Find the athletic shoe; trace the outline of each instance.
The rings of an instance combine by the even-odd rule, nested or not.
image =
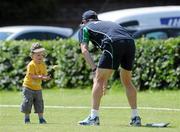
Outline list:
[[[39,119],[39,123],[42,124],[46,124],[47,123],[45,119],[44,118],[40,118],[42,119]]]
[[[85,125],[90,126],[95,126],[100,125],[99,117],[97,115],[95,118],[91,118],[91,116],[88,116],[85,120],[77,122],[80,124],[78,125],[82,125],[87,126]]]
[[[30,123],[30,119],[29,118],[25,118],[24,122],[26,123],[24,124],[29,124]]]
[[[139,116],[135,116],[135,117],[131,119],[130,125],[133,126],[141,126],[141,118]]]

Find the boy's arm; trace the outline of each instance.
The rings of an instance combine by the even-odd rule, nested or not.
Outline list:
[[[45,66],[45,74],[43,75],[34,75],[34,71],[33,73],[34,69],[35,68],[31,65],[29,65],[28,68],[28,73],[31,78],[34,79],[48,80],[50,79],[50,76],[47,75],[47,71]]]
[[[29,74],[32,79],[42,79],[42,76],[44,75],[37,75]]]
[[[51,75],[48,75],[47,68],[46,64],[44,62],[44,74],[42,76],[42,80],[46,80],[44,81],[49,80],[51,79]]]
[[[51,77],[47,75],[34,75],[30,74],[30,76],[32,79],[36,79],[47,80],[51,79]]]

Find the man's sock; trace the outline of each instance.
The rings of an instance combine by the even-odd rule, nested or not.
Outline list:
[[[133,118],[140,115],[138,115],[138,110],[136,109],[130,109],[132,110],[131,113],[131,118]]]
[[[94,109],[91,109],[91,116],[90,114],[91,118],[95,118],[95,117],[99,116],[99,111]]]

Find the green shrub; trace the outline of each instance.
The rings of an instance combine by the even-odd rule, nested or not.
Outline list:
[[[156,41],[150,40],[141,39],[137,41],[136,53],[136,57],[135,62],[133,73],[134,81],[136,85],[140,90],[144,90],[149,88],[154,89],[162,89],[169,88],[171,89],[180,88],[180,39],[173,39]]]
[[[159,89],[170,88],[168,89],[180,88],[180,39],[171,39],[164,41],[156,41],[140,39],[136,43],[136,56],[135,63],[133,71],[133,80],[135,83],[139,90],[154,89]],[[46,48],[47,56],[45,60],[48,66],[49,73],[51,74],[53,79],[47,82],[43,83],[44,88],[62,87],[75,88],[81,86],[81,87],[86,86],[92,84],[92,77],[90,68],[87,65],[81,53],[79,45],[76,41],[70,39],[68,40],[44,41],[39,42]],[[12,41],[8,42],[0,42],[0,89],[5,89],[9,90],[17,88],[17,89],[21,88],[23,80],[26,70],[26,66],[31,59],[29,56],[29,51],[31,44],[35,41]],[[95,56],[93,56],[97,63],[98,57],[97,55],[99,51],[95,51]],[[55,71],[51,70],[54,65],[58,65],[59,68]],[[113,79],[117,79],[118,75],[114,74]]]

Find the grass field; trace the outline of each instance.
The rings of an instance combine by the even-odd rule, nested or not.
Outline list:
[[[180,132],[180,91],[154,91],[138,92],[138,99],[139,111],[142,118],[142,123],[144,124],[154,122],[171,122],[170,126],[166,128],[135,127],[132,127],[128,125],[130,117],[130,109],[126,108],[129,106],[125,95],[124,91],[116,88],[108,91],[107,94],[103,97],[101,107],[100,116],[101,126],[81,126],[77,125],[78,121],[83,119],[89,114],[90,108],[90,100],[91,90],[89,89],[84,90],[76,89],[71,90],[65,89],[43,90],[43,94],[45,103],[45,106],[65,106],[60,108],[46,107],[45,110],[45,117],[48,123],[49,124],[39,125],[37,116],[33,112],[31,115],[31,124],[26,125],[23,121],[23,114],[19,110],[18,105],[21,103],[22,97],[20,92],[14,92],[0,91],[0,132],[158,132]],[[171,108],[169,109],[151,109],[153,108]],[[2,107],[2,105],[9,105],[12,107]],[[104,106],[113,107],[108,109]],[[83,108],[79,108],[79,106],[84,106]],[[12,105],[17,105],[13,107]],[[123,108],[116,108],[121,107]]]

